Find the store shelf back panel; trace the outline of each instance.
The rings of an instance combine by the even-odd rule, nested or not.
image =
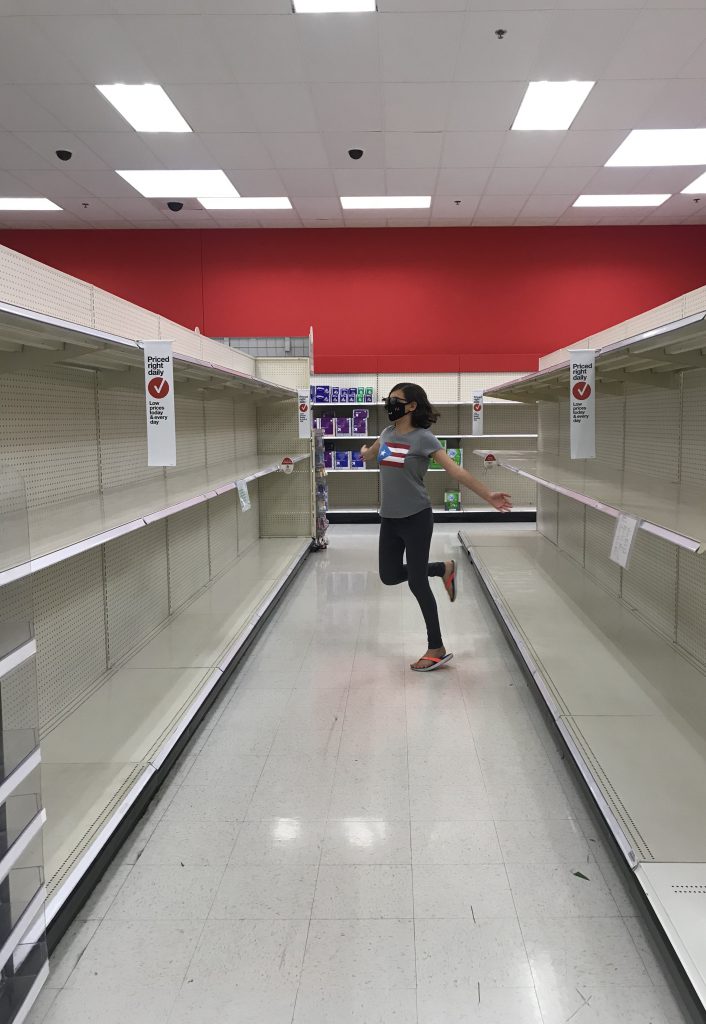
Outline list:
[[[257,421],[255,407],[250,403],[244,403],[236,399],[234,405],[236,454],[238,459],[258,456],[258,444]]]
[[[311,535],[312,531],[310,462],[306,460],[295,464],[293,473],[289,475],[278,473],[263,477],[259,482],[259,513],[260,533],[261,537],[294,537]]]
[[[681,434],[681,449],[680,482],[688,484],[703,485],[706,480],[706,402],[704,397],[706,393],[706,370],[698,370],[683,374],[683,396]]]
[[[209,466],[220,463],[233,462],[236,458],[236,438],[234,404],[231,397],[213,400],[204,403],[206,457]]]
[[[168,469],[167,474],[181,473],[185,470],[205,468],[206,462],[206,438],[203,399],[182,395],[176,387],[175,393],[176,447],[176,466]]]
[[[648,385],[630,383],[626,385],[625,465],[633,472],[642,473],[666,482],[676,482],[678,478],[680,455],[681,400],[680,377],[673,377],[674,387],[655,387]]]
[[[622,573],[619,565],[611,560],[610,556],[616,523],[613,517],[590,507],[585,507],[586,519],[585,550],[584,568],[594,579],[616,597],[620,597],[622,585]]]
[[[176,612],[203,587],[209,582],[209,551],[207,506],[203,504],[185,510],[169,518],[168,526],[169,586],[170,613]]]
[[[156,340],[160,338],[159,316],[154,313],[100,289],[94,288],[94,325],[97,330],[136,340]]]
[[[459,403],[459,375],[455,373],[418,373],[401,371],[395,374],[379,374],[378,379],[378,390],[380,400],[384,399],[397,384],[407,382],[415,383],[423,387],[432,403]],[[473,400],[469,396],[468,401]]]
[[[331,510],[344,509],[368,509],[377,511],[379,504],[379,480],[380,474],[365,470],[360,470],[353,473],[329,473],[327,478],[329,487],[329,502]]]
[[[269,381],[286,386],[292,389],[309,389],[309,373],[308,360],[300,358],[258,358],[255,362],[257,376]],[[330,382],[335,384],[335,380]]]
[[[599,385],[596,396],[596,455],[598,460],[616,470],[622,470],[624,465],[625,441],[625,402],[623,396],[607,393]]]
[[[559,494],[559,514],[558,547],[582,567],[584,565],[585,549],[585,506]]]
[[[682,550],[678,555],[677,644],[706,668],[706,630],[704,625],[706,621],[706,557],[694,555]]]
[[[209,547],[210,572],[211,578],[216,576],[236,559],[238,551],[238,507],[239,500],[237,492],[232,490],[212,500],[208,505]]]
[[[542,486],[537,486],[537,525],[539,532],[554,544],[558,544],[558,493]]]
[[[678,547],[655,536],[639,531],[636,537],[632,556],[627,569],[623,571],[622,596],[628,605],[670,642],[676,642],[677,582]]]
[[[542,401],[538,403],[538,450],[544,454],[558,456],[560,443],[560,425],[559,421],[560,411],[558,403]]]
[[[237,537],[239,554],[246,552],[256,543],[260,536],[260,489],[261,479],[248,483],[249,499],[252,507],[247,511],[243,511],[239,504],[237,509],[238,517],[238,530]]]
[[[93,287],[88,284],[11,250],[4,246],[0,246],[0,296],[3,302],[39,312],[86,326],[93,326]]]
[[[537,434],[537,403],[526,404],[514,403],[505,403],[491,404],[485,403],[484,408],[484,434]],[[459,408],[459,429],[461,434],[472,434],[472,410],[470,406],[464,405]],[[536,442],[532,441],[527,447],[533,447]]]
[[[198,335],[181,325],[175,323],[161,316],[158,316],[157,334],[153,337],[173,342],[175,351],[196,358],[208,360],[209,354],[204,351],[204,343],[210,340]],[[138,335],[139,340],[153,340],[147,336]],[[220,354],[220,348],[215,350],[215,354]],[[230,365],[224,361],[225,365]]]
[[[114,667],[149,636],[169,615],[168,563],[167,556],[167,520],[161,520],[133,534],[121,537],[105,545],[105,595],[109,666]]]
[[[143,388],[136,382],[118,386],[104,386],[105,375],[98,374],[97,404],[98,412],[98,429],[100,440],[100,468],[102,489],[106,490],[128,486],[163,475],[163,470],[148,466],[145,420],[145,398]]]

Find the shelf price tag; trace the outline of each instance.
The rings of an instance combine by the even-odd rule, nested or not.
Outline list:
[[[484,416],[484,397],[483,392],[473,394],[472,419],[472,436],[482,436],[484,431],[484,426],[483,422]]]
[[[592,459],[596,457],[595,429],[595,352],[591,350],[571,350],[570,375],[570,427],[571,459]]]
[[[251,502],[250,502],[248,486],[246,481],[238,481],[237,488],[241,509],[244,513],[251,509]]]
[[[145,376],[145,386],[147,429],[148,467],[176,466],[176,446],[173,359],[172,342],[160,341],[143,341]]]
[[[630,560],[637,531],[640,525],[640,519],[627,515],[619,515],[616,527],[610,556],[612,560],[623,568],[627,568]]]
[[[310,394],[307,389],[298,389],[298,412],[299,438],[308,438],[311,434],[311,413]]]

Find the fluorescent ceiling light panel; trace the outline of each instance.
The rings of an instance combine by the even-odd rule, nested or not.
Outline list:
[[[163,133],[181,133],[192,132],[191,128],[160,85],[153,84],[119,84],[95,86],[134,129],[140,132]]]
[[[670,198],[672,194],[642,194],[594,195],[586,194],[579,196],[573,206],[578,207],[655,207],[660,206]]]
[[[222,170],[118,170],[117,173],[142,195],[147,198],[227,198],[238,198],[239,194]]]
[[[343,209],[352,210],[422,209],[431,207],[431,196],[347,196],[340,199],[341,204]]]
[[[243,211],[272,210],[291,210],[292,206],[288,197],[263,197],[231,198],[215,198],[199,197],[198,200],[206,210],[239,210]]]
[[[672,166],[686,166],[706,164],[706,129],[660,129],[656,130],[633,130],[606,163],[605,167],[629,166],[633,167]]]
[[[583,81],[573,81],[557,82],[539,81],[530,82],[512,128],[514,130],[529,131],[534,130],[539,131],[568,130],[595,83]]]
[[[293,0],[293,12],[299,14],[310,13],[355,13],[376,12],[376,0]]]
[[[5,211],[61,211],[62,208],[45,198],[0,197],[0,210]]]
[[[694,181],[684,189],[682,190],[682,194],[702,194],[706,193],[706,173],[701,175]]]

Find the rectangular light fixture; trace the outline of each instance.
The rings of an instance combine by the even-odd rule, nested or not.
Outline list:
[[[647,130],[633,130],[606,163],[606,167],[627,166],[631,167],[686,166],[706,164],[706,129],[649,129]]]
[[[6,197],[0,197],[0,211],[60,211],[63,209],[46,198]]]
[[[682,194],[702,194],[706,193],[706,173],[704,173],[682,190]]]
[[[670,198],[672,194],[615,194],[597,195],[585,194],[578,197],[573,207],[655,207],[660,206]]]
[[[183,133],[192,132],[191,128],[160,85],[152,84],[116,84],[95,86],[134,129],[140,132],[163,133]]]
[[[425,209],[431,207],[431,196],[345,196],[340,199],[342,208],[348,210]]]
[[[512,128],[518,131],[549,131],[568,130],[596,82],[590,81],[568,81],[562,82],[536,81],[529,84]]]
[[[270,210],[291,210],[292,206],[288,197],[261,197],[215,198],[199,197],[198,200],[206,210],[234,210],[247,211]]]
[[[293,0],[293,9],[295,14],[312,13],[357,13],[376,12],[376,0]]]
[[[158,170],[117,170],[118,174],[142,195],[147,198],[181,199],[186,198],[238,198],[239,194],[222,170]]]

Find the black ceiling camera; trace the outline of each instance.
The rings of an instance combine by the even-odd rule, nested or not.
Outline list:
[[[351,159],[356,160],[360,160],[364,154],[364,150],[359,148],[353,148],[348,151],[348,153]]]
[[[507,30],[503,29],[497,29],[495,32],[496,37],[500,40],[502,40],[507,34]]]
[[[167,204],[168,208],[173,212],[178,212],[182,210],[184,205],[182,201],[168,201]]]
[[[59,159],[63,161],[67,161],[71,160],[73,155],[71,151],[63,149],[56,150],[56,155]]]

